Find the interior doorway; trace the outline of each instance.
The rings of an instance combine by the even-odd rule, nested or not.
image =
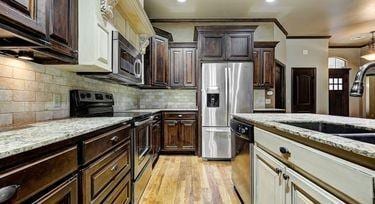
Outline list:
[[[329,69],[329,114],[332,115],[345,116],[349,116],[349,73],[350,69],[344,68],[342,69]]]
[[[292,113],[316,113],[316,68],[292,68]]]
[[[282,63],[276,60],[275,73],[275,108],[280,109],[285,109],[285,93],[286,95],[285,86],[285,65]]]

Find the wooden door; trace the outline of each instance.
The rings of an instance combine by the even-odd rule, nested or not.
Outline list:
[[[329,115],[349,116],[349,69],[329,69]]]
[[[274,84],[275,92],[275,108],[284,109],[285,109],[285,66],[281,65],[280,63],[276,63],[275,68],[275,86]]]
[[[168,63],[169,65],[168,54],[168,39],[159,36],[155,36],[153,42],[154,44],[152,53],[153,55],[153,60],[152,58],[153,63],[152,70],[152,85],[166,86],[168,85],[169,73],[169,68]]]
[[[228,33],[226,36],[226,58],[227,60],[240,61],[248,61],[252,60],[252,50],[253,46],[252,39],[252,33]]]
[[[292,112],[297,113],[315,113],[316,111],[316,69],[314,68],[292,68]]]
[[[179,144],[179,122],[176,120],[165,120],[164,123],[164,130],[163,145],[163,149],[166,150],[177,150],[180,145]]]
[[[292,170],[287,168],[285,175],[287,176],[285,178],[287,183],[285,193],[286,191],[286,204],[311,204],[315,203],[334,204],[345,203],[328,192],[319,187],[307,179]]]
[[[172,87],[182,87],[184,84],[184,69],[185,65],[184,58],[185,52],[184,54],[183,48],[171,48],[169,57],[170,59],[170,84],[168,84]]]
[[[196,61],[196,49],[194,48],[184,48],[183,51],[183,73],[184,71],[183,78],[183,86],[186,87],[195,87],[196,85]]]
[[[274,74],[275,76],[274,70],[275,64],[274,49],[272,48],[262,48],[262,61],[263,79],[264,86],[272,88],[274,85]]]
[[[49,36],[51,40],[52,46],[55,50],[69,56],[74,56],[76,53],[78,41],[78,31],[77,27],[78,23],[78,0],[50,0],[49,13]]]
[[[78,180],[76,176],[75,176],[49,192],[35,202],[35,203],[44,204],[56,203],[61,204],[78,204]]]
[[[225,50],[226,45],[225,40],[225,34],[223,33],[207,32],[209,33],[202,33],[201,35],[200,56],[202,60],[207,60],[205,61],[213,60],[211,61],[218,60],[225,60],[226,57]]]
[[[282,177],[282,175],[285,170],[285,166],[279,162],[270,155],[259,148],[255,146],[255,155],[254,168],[255,173],[254,182],[255,182],[254,193],[255,203],[264,204],[270,204],[268,203],[277,204],[285,204],[285,193],[284,191],[285,187],[285,183]]]
[[[253,53],[254,72],[253,79],[253,83],[255,88],[261,88],[263,84],[263,78],[262,74],[263,74],[261,59],[261,49],[259,48],[254,48]]]
[[[11,26],[21,30],[29,34],[34,31],[41,34],[45,35],[47,32],[47,17],[46,12],[47,4],[48,0],[0,0],[0,18],[1,22],[6,22]]]
[[[181,148],[187,150],[194,150],[195,146],[196,130],[196,120],[181,120],[180,123],[180,140]]]

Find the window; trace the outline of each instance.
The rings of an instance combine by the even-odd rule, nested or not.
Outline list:
[[[342,91],[343,89],[343,78],[329,78],[329,90],[332,91],[330,90],[337,91]]]
[[[330,57],[328,60],[328,64],[329,68],[346,68],[347,66],[347,60],[346,60],[342,58],[334,57]]]

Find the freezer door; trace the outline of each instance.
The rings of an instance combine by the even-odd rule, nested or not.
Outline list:
[[[229,91],[228,98],[228,112],[229,110],[228,118],[229,116],[228,123],[230,120],[231,114],[238,113],[248,113],[253,112],[253,63],[228,63],[228,73],[229,83],[228,87]]]
[[[227,68],[228,63],[203,63],[202,66],[202,91],[201,89],[202,97],[202,126],[221,126],[225,127],[228,126],[228,110],[227,99],[228,101],[227,93],[228,89],[227,88],[228,85]]]
[[[222,128],[214,127],[203,127],[202,132],[202,157],[205,159],[226,160],[230,160],[232,157],[232,151],[231,132],[229,127],[220,127]]]

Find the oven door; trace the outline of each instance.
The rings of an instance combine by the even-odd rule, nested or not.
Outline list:
[[[133,153],[134,161],[134,181],[138,176],[139,174],[142,170],[149,160],[151,156],[151,130],[152,118],[151,118],[141,122],[135,122],[135,125],[133,139],[133,148],[134,155]]]

